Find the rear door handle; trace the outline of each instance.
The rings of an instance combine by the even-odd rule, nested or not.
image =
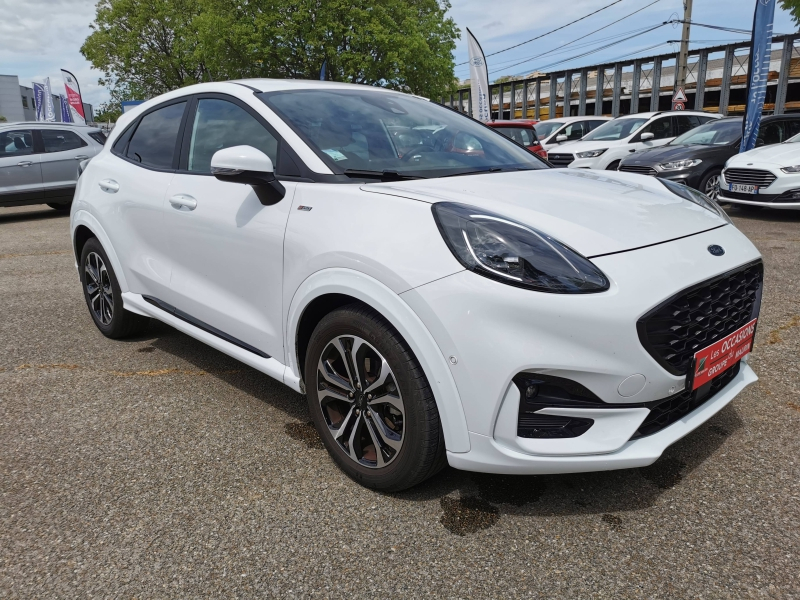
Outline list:
[[[17,166],[23,167],[27,167],[32,165],[34,163],[31,161],[20,161]]]
[[[80,161],[89,158],[87,155],[79,155],[74,157],[74,160],[78,160]]]
[[[105,179],[98,182],[99,187],[104,191],[108,193],[114,193],[118,192],[120,188],[119,184],[115,181],[111,179]]]
[[[197,201],[192,197],[188,195],[184,194],[178,194],[168,199],[173,208],[180,210],[194,210],[197,206]]]

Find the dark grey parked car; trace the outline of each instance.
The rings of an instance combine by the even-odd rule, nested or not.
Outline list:
[[[94,156],[101,150],[105,140],[105,134],[98,128],[62,123],[36,122],[0,123],[0,207],[45,204],[57,210],[69,210],[75,190],[79,163]]]
[[[655,176],[685,184],[716,199],[722,169],[729,158],[738,153],[742,134],[742,117],[731,117],[709,122],[687,132],[663,146],[633,153],[621,161],[617,170]],[[757,146],[776,144],[800,133],[800,114],[763,116],[760,126]]]

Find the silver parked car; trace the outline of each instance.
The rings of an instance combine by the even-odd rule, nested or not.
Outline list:
[[[0,123],[0,207],[45,204],[57,210],[69,211],[73,198],[80,162],[93,157],[102,149],[106,136],[99,128],[64,123],[34,122]]]

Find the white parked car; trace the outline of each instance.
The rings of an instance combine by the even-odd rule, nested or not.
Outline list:
[[[590,132],[611,119],[610,117],[600,116],[577,116],[575,117],[563,117],[539,121],[534,127],[541,145],[546,151],[555,149],[562,143],[579,140]]]
[[[732,157],[727,161],[720,179],[719,200],[732,203],[744,208],[767,207],[777,209],[800,209],[800,135],[796,135],[782,143],[759,147]]]
[[[710,120],[722,117],[717,115],[693,111],[676,111],[674,112],[652,112],[621,116],[602,125],[590,132],[577,142],[568,142],[548,152],[548,159],[554,166],[561,167],[616,170],[621,160],[635,152],[660,146],[668,143],[675,138]]]
[[[637,467],[651,464],[670,445],[710,418],[757,378],[745,361],[761,303],[762,269],[759,252],[711,200],[683,186],[637,175],[554,169],[498,132],[424,99],[377,88],[325,82],[250,80],[188,86],[149,101],[122,116],[104,148],[80,176],[70,219],[76,261],[90,315],[102,334],[115,339],[141,333],[152,318],[163,322],[306,394],[311,416],[331,456],[348,475],[367,486],[387,490],[405,489],[436,473],[446,462],[459,469],[499,473],[560,473]],[[390,131],[398,126],[421,132],[403,148]]]

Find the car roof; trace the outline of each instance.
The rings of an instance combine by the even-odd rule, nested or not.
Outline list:
[[[77,128],[91,130],[99,130],[98,127],[73,123],[56,122],[34,121],[22,121],[18,122],[10,122],[0,123],[0,127],[4,128],[8,126],[18,127],[19,126],[51,127],[64,128],[64,127]]]
[[[539,121],[533,120],[524,120],[492,120],[485,123],[487,126],[494,127],[513,127],[532,128]]]
[[[578,116],[558,117],[541,121],[539,122],[544,123],[567,123],[576,121],[587,120],[612,120],[612,118],[607,116],[599,115],[585,115],[583,116]]]
[[[711,113],[703,111],[687,110],[676,110],[674,111],[664,111],[644,112],[627,115],[621,115],[615,119],[640,118],[651,118],[656,116],[669,114],[678,115],[684,114],[687,115],[702,115],[706,116],[719,117],[719,115],[715,113]]]

